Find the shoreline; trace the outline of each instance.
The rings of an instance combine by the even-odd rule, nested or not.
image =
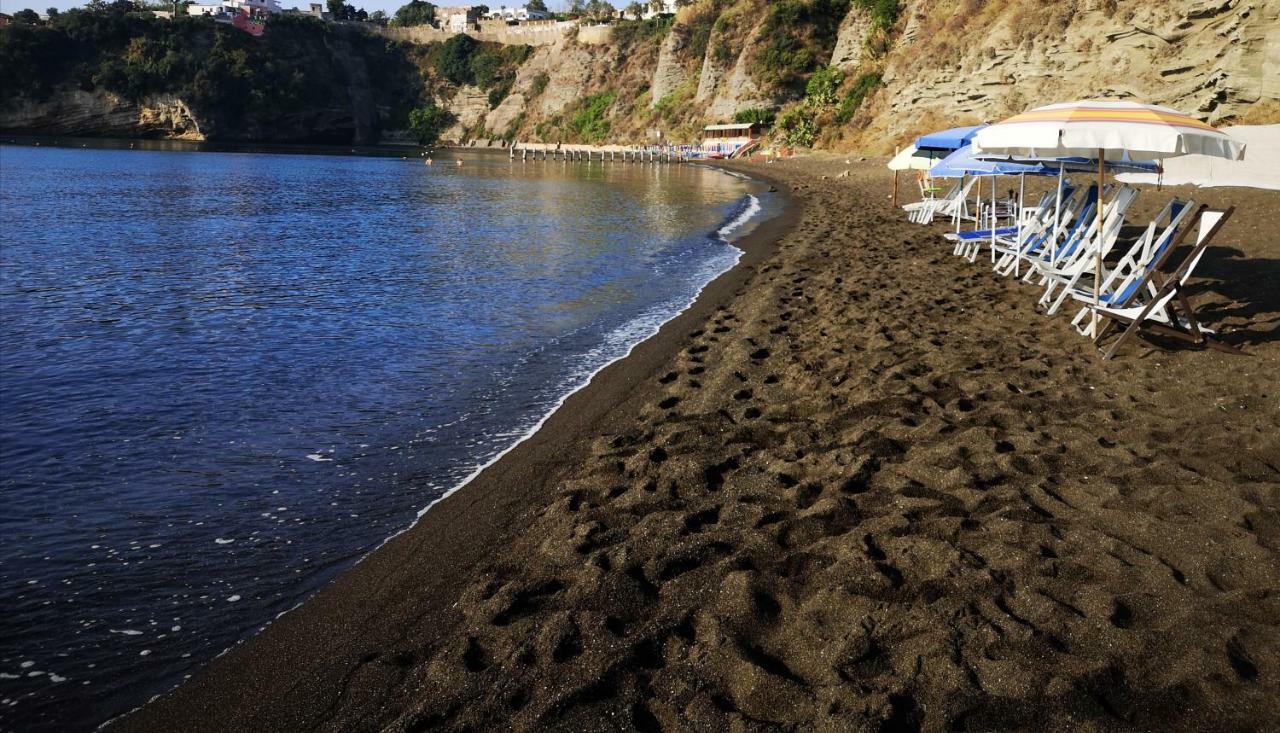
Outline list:
[[[656,377],[664,362],[678,352],[685,334],[729,301],[752,269],[775,253],[777,240],[793,227],[803,207],[780,181],[759,173],[747,175],[714,163],[700,163],[721,173],[750,179],[774,189],[757,195],[780,196],[777,213],[737,240],[723,242],[742,251],[737,263],[704,285],[691,303],[620,357],[597,369],[585,382],[562,398],[532,430],[419,512],[415,522],[388,538],[308,599],[275,617],[262,630],[218,654],[188,681],[101,725],[107,730],[200,730],[208,720],[200,702],[185,710],[155,710],[187,706],[186,697],[219,698],[252,693],[228,690],[242,685],[233,679],[247,668],[256,670],[279,665],[292,669],[293,651],[307,644],[315,630],[357,611],[350,599],[378,586],[381,578],[415,554],[430,557],[448,570],[424,582],[445,593],[426,612],[448,617],[448,588],[460,588],[470,576],[467,571],[485,558],[491,537],[507,533],[525,507],[521,499],[549,490],[552,480],[545,474],[540,481],[535,474],[554,465],[572,464],[572,455],[582,453],[584,440],[615,407],[634,398],[635,386]],[[264,723],[255,715],[235,724],[225,721],[206,729],[219,730],[249,725],[281,730],[307,724],[300,719]],[[506,483],[515,479],[527,486],[518,496],[506,495]],[[333,656],[333,646],[326,646],[326,656]]]
[[[880,165],[817,157],[768,165],[727,165],[786,191],[793,204],[752,236],[738,265],[708,285],[693,305],[574,395],[535,434],[400,536],[267,630],[214,662],[185,685],[114,724],[112,730],[871,730],[1146,730],[1265,729],[1280,719],[1280,414],[1273,398],[1280,353],[1279,196],[1271,191],[1147,189],[1130,213],[1143,222],[1173,196],[1239,210],[1205,258],[1192,295],[1224,340],[1246,347],[1247,359],[1139,338],[1106,363],[1063,317],[1046,318],[1035,309],[1035,289],[951,255],[935,227],[912,226],[888,206],[889,180]]]

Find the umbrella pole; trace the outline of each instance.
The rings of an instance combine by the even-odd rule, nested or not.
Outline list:
[[[991,238],[991,260],[994,265],[996,259],[995,255],[997,219],[996,212],[997,180],[997,176],[992,174],[991,179],[992,184],[991,199],[990,224]]]
[[[1023,211],[1025,203],[1025,174],[1020,174],[1019,177],[1020,180],[1017,211],[1016,212],[1016,225],[1019,241],[1021,240],[1022,222]]]
[[[1098,326],[1102,275],[1103,246],[1104,208],[1104,181],[1105,149],[1098,149],[1098,197],[1097,220],[1098,226],[1097,235],[1098,239],[1096,245],[1094,289],[1095,301],[1092,323],[1093,341],[1097,341],[1099,330]]]
[[[1054,216],[1053,236],[1050,242],[1050,249],[1051,265],[1056,266],[1058,249],[1057,243],[1060,235],[1062,194],[1064,178],[1064,166],[1060,162],[1057,185],[1055,209]]]
[[[898,171],[894,169],[893,174],[892,198],[891,203],[896,210],[898,203]],[[896,146],[895,148],[895,159],[900,151]]]

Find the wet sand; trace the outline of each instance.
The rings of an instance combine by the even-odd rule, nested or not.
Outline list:
[[[570,399],[542,430],[295,612],[219,659],[187,684],[114,725],[112,730],[993,730],[1259,730],[1280,722],[1280,194],[1232,189],[1193,193],[1198,199],[1239,209],[1200,267],[1196,288],[1206,322],[1250,354],[1236,356],[1147,340],[1132,341],[1113,362],[1103,362],[1063,315],[1046,319],[1034,309],[1037,291],[952,256],[936,227],[913,226],[890,208],[883,165],[828,159],[743,168],[772,176],[794,196],[790,211],[745,242],[743,263],[710,285],[694,306]],[[1180,189],[1144,189],[1136,214],[1150,214]]]

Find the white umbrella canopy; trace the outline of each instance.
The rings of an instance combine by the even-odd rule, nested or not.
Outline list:
[[[898,171],[911,170],[920,170],[927,171],[933,167],[942,156],[920,151],[913,145],[909,145],[894,156],[889,162],[887,166],[890,170]]]
[[[1106,159],[1159,160],[1193,154],[1235,160],[1243,158],[1245,146],[1224,133],[1193,117],[1165,107],[1116,100],[1083,100],[1035,108],[980,130],[974,139],[973,146],[977,152],[1037,157],[1080,156],[1098,160],[1097,233],[1101,238],[1104,228],[1104,205],[1102,193]],[[1097,311],[1101,297],[1100,288],[1103,277],[1102,246],[1096,252],[1094,279],[1094,333],[1098,334]]]
[[[1080,156],[1096,160],[1100,150],[1105,158],[1140,160],[1155,160],[1191,154],[1238,160],[1244,155],[1244,146],[1230,136],[1195,118],[1165,107],[1126,101],[1084,100],[1035,108],[980,130],[972,143],[977,151],[1036,157],[1047,156]]]

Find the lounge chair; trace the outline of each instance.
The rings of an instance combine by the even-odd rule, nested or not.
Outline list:
[[[1104,359],[1111,359],[1125,341],[1143,327],[1170,336],[1229,353],[1241,353],[1240,349],[1217,340],[1211,331],[1201,326],[1184,288],[1212,240],[1235,212],[1235,206],[1222,210],[1211,210],[1202,205],[1197,213],[1199,224],[1196,244],[1170,276],[1162,275],[1160,268],[1189,232],[1190,226],[1155,260],[1125,299],[1118,298],[1116,304],[1097,307],[1097,314],[1108,321],[1099,331],[1098,340],[1103,338],[1114,323],[1128,326],[1104,353]],[[1133,303],[1145,290],[1150,296],[1142,306]],[[1180,316],[1174,309],[1174,298],[1183,312]],[[1150,292],[1149,286],[1154,286],[1154,292]]]
[[[1068,283],[1077,281],[1082,274],[1093,272],[1099,255],[1104,259],[1113,247],[1123,226],[1125,214],[1137,196],[1137,190],[1123,185],[1105,206],[1102,227],[1100,232],[1095,218],[1083,235],[1060,252],[1053,264],[1036,263],[1032,274],[1038,277],[1045,290],[1038,303],[1046,308],[1046,315],[1053,315],[1065,300],[1063,296],[1055,297],[1055,291],[1065,290]]]
[[[920,185],[921,194],[925,197],[920,201],[905,204],[901,207],[908,215],[909,222],[924,224],[932,219],[932,211],[940,202],[951,199],[959,193],[962,183],[958,181],[944,194],[940,198],[936,194],[938,189],[931,185],[927,185],[922,181]]]
[[[1195,207],[1193,200],[1183,203],[1173,198],[1152,220],[1143,234],[1119,260],[1100,285],[1097,301],[1109,306],[1127,305],[1138,295],[1137,288],[1152,267],[1174,243],[1175,236],[1182,228],[1183,221],[1188,220]],[[1064,289],[1060,298],[1068,297],[1091,306],[1095,301],[1092,276],[1081,275]],[[1083,336],[1092,337],[1096,319],[1084,317],[1092,312],[1091,307],[1084,307],[1072,321]],[[1161,222],[1167,222],[1162,231],[1157,235]],[[1154,295],[1154,285],[1149,288]]]

